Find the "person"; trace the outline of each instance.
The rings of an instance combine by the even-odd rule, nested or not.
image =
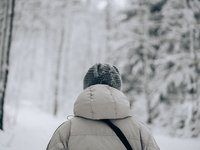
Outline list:
[[[99,63],[94,65],[89,69],[84,78],[83,88],[84,88],[83,92],[79,95],[74,105],[74,117],[60,125],[54,133],[47,146],[47,150],[125,150],[126,148],[122,142],[119,139],[114,131],[104,122],[101,120],[109,120],[122,131],[131,146],[135,150],[160,150],[156,143],[153,137],[149,131],[144,124],[138,121],[135,117],[131,116],[130,104],[126,96],[120,91],[122,82],[120,74],[117,68],[109,64],[103,64]]]

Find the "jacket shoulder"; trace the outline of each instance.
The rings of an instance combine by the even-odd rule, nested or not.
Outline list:
[[[133,116],[132,120],[136,125],[137,123],[137,125],[139,129],[140,138],[142,143],[141,143],[143,148],[149,150],[159,150],[159,148],[153,136],[149,127],[144,123],[139,121],[135,118]]]
[[[61,137],[62,138],[66,139],[67,138],[66,135],[68,135],[70,131],[71,125],[71,120],[66,120],[68,121],[63,122],[57,129]]]
[[[55,131],[53,134],[53,135],[50,140],[46,149],[49,150],[58,150],[65,149],[67,148],[67,144],[69,139],[70,133],[71,124],[71,120],[70,120],[63,122]]]

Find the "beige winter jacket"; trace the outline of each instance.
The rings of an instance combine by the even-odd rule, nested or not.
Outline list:
[[[99,119],[111,119],[112,122],[122,130],[129,142],[134,150],[160,150],[156,143],[154,139],[145,126],[139,122],[135,118],[130,116],[130,109],[129,102],[122,92],[114,88],[110,87],[106,85],[94,85],[84,90],[79,96],[76,101],[74,105],[74,114],[76,116],[72,119],[67,121],[60,125],[53,135],[48,145],[47,150],[126,150],[126,148],[113,131],[113,130]]]

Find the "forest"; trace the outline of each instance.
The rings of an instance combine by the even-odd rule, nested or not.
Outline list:
[[[194,0],[82,0],[0,0],[0,130],[0,150],[11,150],[15,146],[14,144],[19,130],[18,126],[23,123],[23,113],[27,115],[28,119],[29,110],[33,110],[30,114],[37,118],[39,113],[46,114],[53,125],[49,130],[45,129],[46,135],[50,136],[57,126],[70,115],[73,115],[73,105],[78,95],[83,89],[83,78],[89,67],[94,64],[99,62],[112,64],[118,67],[121,74],[123,83],[122,90],[128,97],[131,103],[132,114],[144,122],[150,127],[154,134],[160,134],[172,138],[182,139],[186,138],[195,140],[200,138],[200,0]],[[37,126],[37,122],[33,122],[31,126]],[[46,143],[50,137],[44,137]],[[18,119],[21,113],[22,119]]]

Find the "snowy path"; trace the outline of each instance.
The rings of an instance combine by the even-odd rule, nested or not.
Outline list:
[[[17,126],[11,131],[4,133],[0,132],[0,150],[45,150],[47,144],[50,137],[58,125],[64,121],[65,120],[55,118],[44,112],[36,108],[31,108],[31,106],[20,109],[20,111],[17,120]],[[161,149],[162,150],[189,150],[187,149],[194,150],[200,150],[200,140],[198,139],[180,139],[161,136],[155,136],[156,139]]]
[[[58,126],[63,121],[53,117],[50,115],[42,111],[37,108],[28,106],[21,109],[20,110],[17,119],[17,125],[14,129],[8,133],[1,135],[1,132],[0,135],[0,150],[44,150],[51,136],[54,131]],[[14,133],[10,133],[10,132],[12,132]]]

